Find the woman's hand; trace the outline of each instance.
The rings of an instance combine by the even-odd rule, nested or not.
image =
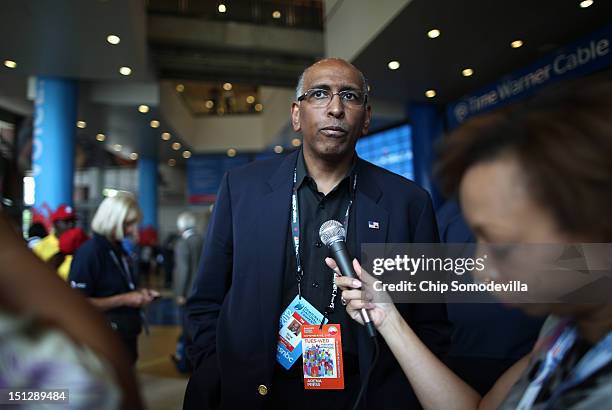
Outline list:
[[[363,308],[367,309],[373,323],[379,330],[398,320],[399,315],[391,299],[387,293],[373,290],[373,284],[376,280],[365,271],[361,267],[357,259],[353,259],[353,267],[359,279],[353,279],[345,276],[341,276],[339,269],[334,259],[327,257],[324,262],[337,273],[336,283],[342,291],[342,301],[346,306],[346,310],[350,317],[359,323],[364,324],[359,311]],[[374,293],[376,297],[374,302]]]
[[[139,308],[147,305],[151,303],[155,298],[159,296],[159,292],[153,290],[147,289],[141,289],[133,291],[122,294],[123,304],[125,306],[136,308]]]

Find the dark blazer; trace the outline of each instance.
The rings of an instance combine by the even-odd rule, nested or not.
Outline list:
[[[223,409],[245,408],[258,409],[265,405],[265,396],[260,394],[261,385],[271,388],[275,359],[279,317],[282,311],[282,289],[289,224],[293,172],[298,156],[297,151],[287,156],[253,163],[230,171],[223,178],[211,220],[192,296],[188,301],[188,328],[193,341],[190,354],[195,369],[186,392],[184,408],[212,408],[220,398]],[[357,164],[358,180],[354,206],[357,243],[414,242],[429,243],[438,242],[438,234],[429,194],[410,181],[360,159]],[[381,355],[370,380],[367,396],[368,408],[417,408],[418,404],[404,375],[381,338]],[[438,355],[448,348],[450,332],[445,305],[403,305],[398,306],[404,316],[426,344]],[[373,345],[361,326],[357,335],[361,376],[366,376],[373,355]],[[368,221],[379,221],[379,229],[368,229]]]

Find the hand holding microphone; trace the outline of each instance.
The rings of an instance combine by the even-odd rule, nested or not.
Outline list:
[[[346,277],[351,279],[351,283],[358,278],[354,270],[352,262],[346,246],[346,232],[343,226],[340,222],[333,220],[329,220],[321,225],[319,232],[320,238],[323,244],[330,248],[333,259],[327,258],[326,262],[332,269]],[[369,335],[372,337],[376,337],[376,331],[365,305],[359,309],[359,314],[363,323],[366,327]],[[350,315],[355,319],[357,317]]]

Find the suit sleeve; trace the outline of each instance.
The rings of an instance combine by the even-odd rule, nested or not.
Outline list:
[[[207,237],[200,260],[197,276],[195,280],[193,291],[187,302],[187,326],[192,342],[188,353],[195,368],[203,361],[202,360],[216,353],[216,333],[217,323],[223,301],[231,283],[233,260],[233,235],[232,230],[233,222],[229,182],[230,177],[227,172],[223,178],[208,228]]]
[[[175,292],[175,296],[187,296],[187,290],[186,292],[189,264],[189,256],[188,245],[185,240],[181,238],[182,239],[177,240],[174,251],[175,253],[175,261],[174,278],[175,284],[174,288]]]
[[[450,348],[450,340],[452,331],[452,327],[448,319],[446,304],[442,297],[441,303],[413,304],[405,305],[410,308],[409,319],[411,326],[415,332],[436,356],[444,360]],[[415,210],[413,218],[416,216],[416,224],[412,223],[410,224],[415,227],[413,235],[413,243],[439,243],[439,235],[435,215],[430,197],[427,193],[425,198],[421,201],[421,206]]]

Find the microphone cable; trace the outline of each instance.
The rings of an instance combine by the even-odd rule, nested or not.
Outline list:
[[[371,375],[377,363],[380,353],[380,349],[378,340],[379,339],[375,336],[370,338],[374,341],[374,348],[375,350],[373,359],[369,368],[365,379],[361,386],[361,387],[355,402],[351,410],[357,410],[365,392],[368,386]]]

